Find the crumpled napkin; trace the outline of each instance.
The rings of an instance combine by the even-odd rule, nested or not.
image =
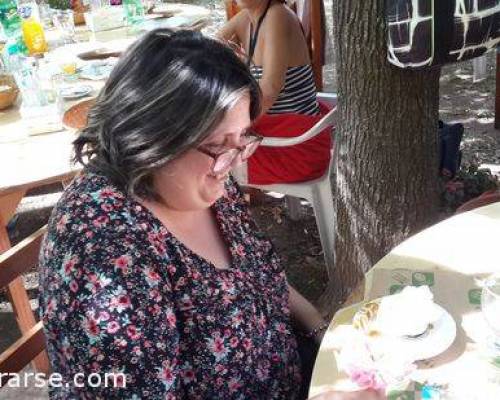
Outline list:
[[[402,337],[405,336],[415,336],[421,334],[432,324],[441,318],[443,314],[443,310],[436,305],[433,300],[433,295],[428,286],[418,286],[420,287],[410,286],[405,287],[400,293],[384,297],[381,299],[376,319],[371,327],[385,335]]]

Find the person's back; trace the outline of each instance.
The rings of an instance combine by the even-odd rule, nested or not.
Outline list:
[[[300,22],[294,12],[279,0],[239,0],[238,5],[243,10],[232,18],[219,33],[220,38],[234,42],[244,49],[246,61],[254,77],[258,80],[263,96],[262,114],[252,128],[263,137],[294,137],[299,136],[314,126],[326,113],[328,109],[319,105],[316,96],[316,88],[306,40]],[[296,146],[276,148],[261,146],[246,163],[233,172],[240,183],[263,184],[303,182],[319,178],[323,175],[329,166],[331,154],[331,143],[330,130],[328,129],[313,138]]]
[[[262,113],[274,114],[291,113],[313,115],[318,113],[313,75],[308,47],[299,21],[294,12],[279,0],[242,0],[237,3],[243,10],[232,18],[218,33],[221,38],[235,42],[245,50],[247,61],[253,75],[259,82],[263,95],[263,108]]]

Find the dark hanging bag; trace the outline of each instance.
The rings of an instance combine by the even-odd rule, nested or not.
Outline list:
[[[438,132],[440,152],[440,165],[439,170],[441,175],[453,178],[460,168],[461,160],[461,155],[460,146],[464,132],[464,128],[461,123],[447,124],[440,120],[439,123],[439,128]]]
[[[436,66],[466,60],[480,56],[500,42],[500,0],[386,0],[386,18],[388,33],[387,39],[388,55],[389,62],[401,68],[418,68]]]

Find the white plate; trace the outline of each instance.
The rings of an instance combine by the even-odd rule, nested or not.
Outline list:
[[[396,338],[400,343],[401,347],[410,354],[412,354],[415,360],[425,360],[436,356],[442,353],[452,345],[456,337],[456,324],[453,318],[445,309],[438,305],[436,305],[442,312],[441,318],[433,323],[433,326],[427,334],[420,338],[411,339],[402,337],[400,338]]]
[[[61,88],[60,93],[63,98],[68,100],[81,98],[86,96],[90,94],[91,93],[93,89],[91,86],[87,85],[73,85],[75,86],[70,86]]]
[[[115,65],[115,62],[109,61],[113,59],[106,59],[108,60],[94,62],[84,65],[81,69],[79,74],[80,78],[92,80],[106,80],[109,76],[111,72]]]
[[[449,348],[455,340],[457,330],[455,321],[451,315],[440,305],[436,304],[436,306],[442,313],[441,317],[436,321],[432,325],[428,332],[418,338],[411,338],[385,335],[380,337],[380,340],[374,338],[374,344],[376,347],[378,343],[383,347],[378,348],[384,352],[393,350],[402,351],[405,355],[409,355],[412,359],[416,361],[428,359],[437,356]],[[379,298],[371,302],[380,302]]]

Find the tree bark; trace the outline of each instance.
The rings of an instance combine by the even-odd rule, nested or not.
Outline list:
[[[336,222],[335,265],[329,267],[330,281],[321,301],[324,311],[330,311],[351,292],[365,272],[396,245],[406,238],[436,221],[438,209],[438,153],[437,130],[439,98],[439,69],[415,71],[400,69],[390,65],[386,59],[386,35],[384,16],[384,0],[334,0],[333,11],[336,60],[338,71],[338,120],[335,145],[336,176],[335,193]]]

